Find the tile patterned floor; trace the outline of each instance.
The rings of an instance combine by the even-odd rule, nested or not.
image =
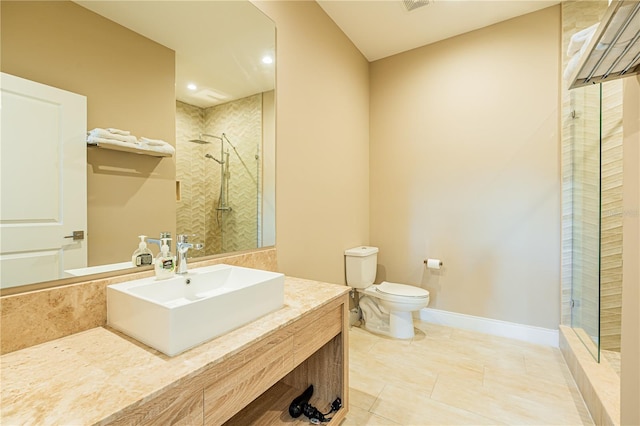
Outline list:
[[[559,350],[554,348],[416,321],[416,336],[410,340],[395,340],[373,334],[354,326],[350,332],[350,413],[341,426],[384,425],[473,425],[498,424],[521,425],[593,425],[591,418]]]

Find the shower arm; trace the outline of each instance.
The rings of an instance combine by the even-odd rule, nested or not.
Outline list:
[[[204,133],[202,133],[198,136],[200,136],[200,139],[202,139],[202,137],[209,137],[217,139],[223,141],[223,138],[219,136],[215,135],[208,134]],[[224,137],[224,132],[223,135]]]

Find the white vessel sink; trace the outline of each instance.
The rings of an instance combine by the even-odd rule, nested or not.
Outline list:
[[[108,325],[170,356],[177,354],[248,323],[284,306],[284,274],[227,265],[216,265],[191,270],[187,275],[177,275],[172,279],[158,280],[153,277],[107,286],[107,321]]]

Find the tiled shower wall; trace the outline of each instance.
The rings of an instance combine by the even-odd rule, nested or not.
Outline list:
[[[223,252],[232,252],[258,247],[259,225],[259,180],[261,176],[262,110],[262,95],[259,94],[206,109],[204,125],[207,133],[218,135],[225,133],[230,142],[236,147],[237,152],[226,143],[224,148],[229,150],[230,171],[228,191],[228,203],[232,208],[231,212],[218,213],[215,209],[217,203],[208,204],[207,217],[215,219],[208,221],[213,226],[208,226],[206,232],[206,241],[216,241],[221,226],[222,232],[221,248]],[[217,193],[219,190],[220,168],[205,168],[207,193]],[[211,154],[219,156],[219,145],[216,145],[217,151]]]
[[[601,190],[601,246],[600,264],[601,295],[600,304],[601,349],[620,352],[621,329],[622,289],[622,283],[623,193],[623,173],[622,92],[623,87],[621,79],[603,85],[602,105],[603,103],[602,146],[601,161],[602,165]]]
[[[603,84],[602,136],[601,233],[600,259],[597,250],[589,239],[594,234],[585,228],[597,226],[594,220],[583,221],[585,214],[597,220],[597,200],[589,195],[593,174],[597,172],[598,165],[591,162],[588,150],[583,149],[579,138],[590,137],[598,130],[598,99],[596,87],[567,91],[567,84],[563,81],[562,100],[562,168],[563,190],[563,249],[562,272],[562,324],[571,325],[571,312],[570,305],[572,281],[597,280],[597,265],[600,260],[601,298],[601,345],[603,349],[620,350],[622,266],[622,84],[619,80]],[[607,6],[608,1],[573,1],[562,3],[563,49],[565,53],[572,34],[599,21]],[[581,295],[583,302],[581,323],[597,325],[597,293]],[[582,211],[574,210],[574,204],[577,200],[582,203]],[[567,65],[568,57],[563,55],[563,67]],[[576,276],[572,276],[572,264],[575,270]],[[584,330],[593,335],[594,330]]]
[[[198,234],[194,241],[204,241],[205,246],[203,255],[207,255],[244,250],[258,247],[259,216],[259,181],[261,173],[262,109],[262,95],[258,94],[246,98],[205,109],[179,102],[176,109],[177,125],[177,140],[176,169],[180,198],[177,203],[177,233]],[[225,149],[229,151],[228,203],[231,211],[217,211],[220,193],[221,166],[215,161],[205,157],[207,153],[221,160],[227,156],[221,153],[220,140],[204,136],[208,144],[199,144],[188,141],[199,137],[200,132],[220,136],[224,133],[237,150],[237,154],[230,145],[225,142]]]

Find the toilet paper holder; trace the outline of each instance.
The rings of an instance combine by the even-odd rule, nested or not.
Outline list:
[[[437,259],[426,259],[422,262],[426,265],[434,265],[435,262],[438,266],[438,267],[442,267],[443,266],[443,262],[441,260]]]

